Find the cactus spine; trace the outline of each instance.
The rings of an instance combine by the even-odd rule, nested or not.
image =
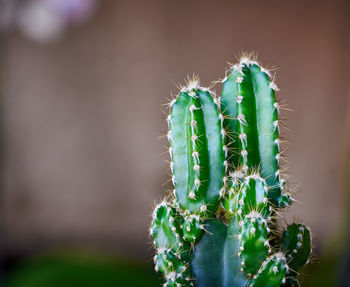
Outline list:
[[[218,99],[213,92],[200,86],[198,77],[191,80],[170,103],[170,112],[167,119],[169,130],[167,135],[169,142],[170,167],[174,189],[172,198],[164,201],[155,208],[150,230],[157,252],[154,258],[155,270],[161,272],[165,279],[164,286],[185,287],[189,286],[210,287],[246,286],[251,287],[300,286],[296,278],[301,267],[307,263],[311,252],[311,234],[308,228],[301,224],[294,223],[286,228],[282,235],[278,235],[276,216],[280,209],[292,204],[292,198],[287,191],[286,183],[281,174],[280,125],[279,113],[280,107],[275,99],[275,91],[279,90],[271,78],[270,72],[253,59],[242,57],[239,63],[231,67],[223,80],[222,96]]]

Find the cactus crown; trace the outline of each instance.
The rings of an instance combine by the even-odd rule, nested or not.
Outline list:
[[[155,270],[161,272],[165,279],[164,286],[185,287],[191,286],[208,287],[224,287],[243,286],[256,287],[299,286],[297,278],[300,268],[308,262],[311,251],[311,232],[305,225],[292,223],[280,235],[276,218],[282,208],[289,206],[293,201],[281,171],[280,164],[282,157],[280,133],[280,106],[275,98],[275,93],[278,89],[272,78],[271,73],[257,62],[255,57],[242,56],[238,64],[231,65],[222,81],[222,94],[219,99],[209,88],[201,87],[197,76],[189,80],[169,106],[170,112],[167,118],[169,130],[167,134],[169,142],[170,169],[172,173],[173,193],[172,198],[165,200],[155,208],[149,234],[153,235],[156,254],[154,258]]]

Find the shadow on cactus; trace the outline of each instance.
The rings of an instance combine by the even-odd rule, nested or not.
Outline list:
[[[238,64],[230,66],[222,83],[222,94],[219,98],[209,89],[200,86],[198,78],[192,78],[169,105],[170,112],[167,119],[169,130],[167,134],[169,142],[170,168],[172,173],[173,193],[155,208],[150,229],[156,250],[154,261],[156,270],[164,275],[165,287],[235,287],[244,286],[255,287],[300,286],[297,278],[300,268],[308,262],[311,252],[311,234],[308,228],[301,224],[290,224],[283,232],[279,232],[278,219],[281,210],[294,202],[281,171],[280,162],[282,158],[279,114],[281,107],[275,99],[275,93],[278,89],[269,72],[250,56],[243,56]]]

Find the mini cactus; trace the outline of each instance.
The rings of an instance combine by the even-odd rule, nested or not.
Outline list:
[[[238,64],[231,66],[222,82],[223,86],[221,98],[208,88],[201,87],[197,76],[190,80],[169,104],[170,112],[167,119],[169,129],[167,136],[169,143],[170,167],[172,174],[173,191],[168,198],[156,206],[149,233],[153,236],[156,253],[154,258],[155,270],[163,275],[165,281],[164,286],[185,287],[191,286],[206,287],[257,287],[300,286],[297,277],[302,266],[308,263],[311,253],[311,232],[305,225],[294,223],[290,225],[280,234],[277,217],[282,208],[289,206],[293,202],[286,181],[281,172],[280,161],[282,157],[280,133],[281,124],[279,114],[281,107],[275,99],[276,84],[272,81],[270,72],[250,57],[242,57]]]

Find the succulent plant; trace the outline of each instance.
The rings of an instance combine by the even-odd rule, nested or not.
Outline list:
[[[237,65],[231,65],[222,81],[223,86],[221,97],[217,97],[209,88],[201,87],[197,76],[190,80],[169,104],[170,113],[167,118],[169,130],[167,134],[169,142],[170,167],[172,174],[173,192],[155,208],[149,234],[153,236],[156,253],[154,258],[155,270],[161,272],[165,279],[164,286],[185,287],[189,286],[210,287],[228,287],[243,286],[256,287],[299,286],[297,278],[300,268],[308,262],[311,252],[311,231],[302,224],[293,223],[280,233],[278,217],[282,208],[289,206],[293,201],[285,179],[282,174],[280,164],[282,157],[280,134],[281,122],[279,116],[281,107],[275,99],[275,93],[278,89],[269,71],[251,57],[243,56]]]

